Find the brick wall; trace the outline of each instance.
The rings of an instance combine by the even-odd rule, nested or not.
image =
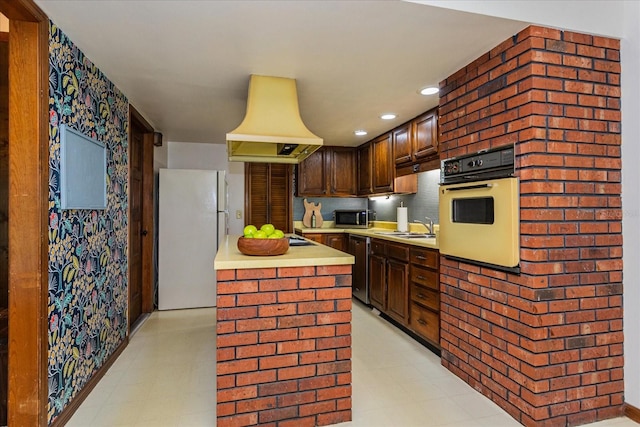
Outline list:
[[[234,270],[217,271],[217,423],[218,427],[254,425],[289,427],[319,426],[344,422],[351,419],[351,265]]]
[[[441,83],[440,120],[441,159],[492,147],[515,143],[517,175],[520,179],[521,276],[441,259],[442,364],[527,426],[574,425],[622,415],[623,396],[622,267],[620,121],[620,56],[618,40],[532,26],[515,35]]]

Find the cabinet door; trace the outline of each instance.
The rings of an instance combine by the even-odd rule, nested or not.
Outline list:
[[[303,236],[308,239],[318,243],[324,244],[324,234],[320,233],[303,233]]]
[[[335,249],[345,252],[347,249],[347,245],[345,235],[341,233],[326,233],[324,240],[324,244]]]
[[[259,226],[266,223],[271,223],[277,228],[286,233],[292,232],[292,199],[291,195],[292,179],[291,165],[285,164],[255,163],[245,163],[245,225],[252,224]]]
[[[368,195],[372,193],[372,167],[371,146],[370,142],[358,147],[357,156],[358,171],[357,173],[358,195]]]
[[[293,223],[292,218],[292,193],[291,189],[292,181],[292,166],[288,164],[270,164],[269,183],[269,222],[273,224],[277,230],[279,229],[286,233],[292,232]]]
[[[392,155],[391,132],[373,141],[372,146],[372,181],[373,193],[387,193],[393,191],[394,166]]]
[[[378,255],[372,254],[369,259],[370,266],[369,271],[370,301],[372,305],[382,311],[386,311],[386,258]]]
[[[327,190],[327,175],[325,157],[326,148],[322,147],[298,164],[297,185],[297,192],[298,196],[326,196]]]
[[[328,162],[331,171],[330,176],[330,192],[331,196],[354,196],[357,194],[356,177],[356,153],[355,149],[348,147],[333,147],[325,153],[329,156]]]
[[[393,151],[396,165],[411,162],[413,159],[413,153],[411,129],[412,127],[410,122],[392,131],[393,139]]]
[[[408,325],[409,313],[409,266],[407,262],[400,261],[393,259],[389,259],[387,263],[388,286],[387,295],[387,313],[397,321],[404,325]]]
[[[417,118],[413,122],[413,129],[414,133],[413,140],[413,150],[416,161],[418,161],[438,154],[437,123],[437,117],[436,110],[433,110]]]
[[[367,285],[366,265],[367,255],[367,248],[366,241],[362,239],[352,238],[349,241],[349,253],[355,257],[355,263],[353,267],[352,286],[354,292],[364,292]]]

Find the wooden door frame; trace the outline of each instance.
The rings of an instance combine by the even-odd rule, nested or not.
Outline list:
[[[132,142],[132,123],[135,121],[143,127],[145,131],[143,143],[142,195],[141,199],[142,219],[142,230],[148,230],[148,234],[142,240],[142,314],[152,312],[154,308],[153,267],[154,234],[153,211],[154,207],[153,194],[154,177],[153,164],[154,144],[153,146],[154,134],[154,129],[140,113],[130,103],[129,108],[129,150],[131,150]],[[129,278],[131,278],[131,263],[129,263]],[[131,175],[131,164],[129,164],[129,178]],[[129,206],[129,217],[131,217],[131,209]],[[129,159],[131,159],[131,154],[129,151]],[[129,238],[129,248],[130,246],[130,236]],[[131,191],[131,185],[128,190]]]
[[[9,41],[9,231],[9,300],[8,425],[47,426],[48,381],[47,367],[48,351],[47,329],[48,321],[48,208],[49,138],[48,119],[49,19],[32,0],[0,0],[0,12],[10,20]]]

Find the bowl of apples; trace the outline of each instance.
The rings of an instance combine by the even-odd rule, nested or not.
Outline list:
[[[247,225],[243,231],[244,235],[238,239],[237,246],[238,250],[243,254],[253,256],[272,256],[285,254],[289,248],[289,240],[281,230],[277,229],[271,224],[265,224],[258,228],[254,225]]]

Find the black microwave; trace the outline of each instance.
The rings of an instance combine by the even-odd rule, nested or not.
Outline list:
[[[375,220],[373,211],[367,210],[334,210],[334,217],[335,227],[340,228],[368,228],[370,225],[370,221]]]

